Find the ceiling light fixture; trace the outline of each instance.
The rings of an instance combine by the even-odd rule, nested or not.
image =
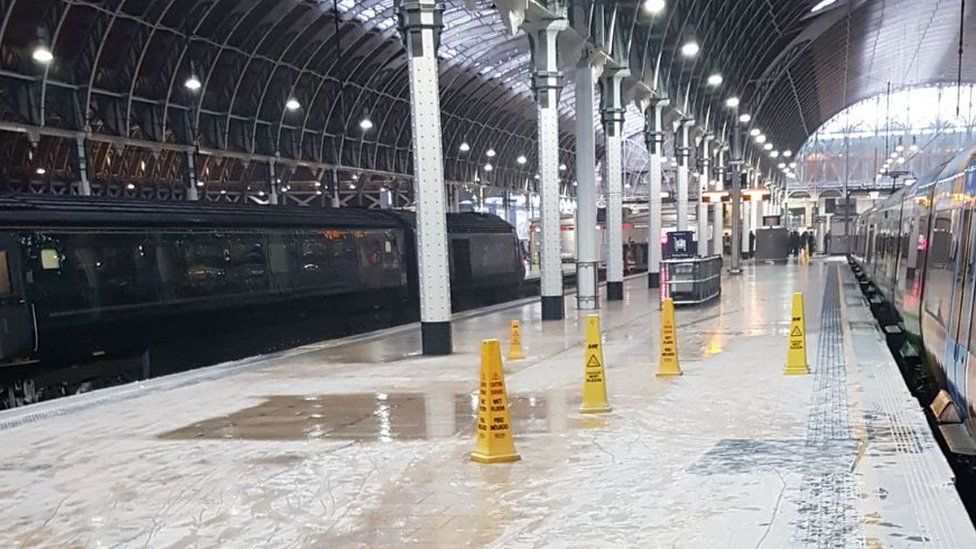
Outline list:
[[[496,156],[496,151],[492,148],[490,148],[486,151],[486,155],[488,158],[492,158]]]
[[[709,86],[715,87],[720,86],[723,82],[723,78],[721,74],[717,73],[713,73],[707,78],[707,82]]]
[[[185,88],[191,91],[199,91],[202,87],[202,83],[195,75],[191,75],[191,76],[187,78],[184,84]]]
[[[740,102],[739,98],[732,96],[734,97],[730,97],[726,100],[725,105],[729,108],[736,108],[739,106]]]
[[[291,111],[295,111],[299,109],[301,105],[296,98],[291,98],[286,101],[285,107]]]
[[[459,149],[462,152],[466,152],[470,151],[470,145],[465,141],[460,144]]]
[[[364,131],[368,131],[373,128],[373,124],[369,117],[367,116],[361,120],[359,124],[360,128]]]
[[[527,158],[523,155],[521,155],[517,157],[516,162],[520,165],[525,165],[527,162]]]
[[[692,40],[685,43],[681,46],[681,52],[684,57],[688,58],[693,57],[699,53],[700,48],[696,41]]]
[[[52,62],[54,58],[53,54],[49,48],[43,45],[39,45],[35,47],[32,53],[32,58],[36,61],[43,64],[48,64]]]
[[[645,11],[650,14],[655,15],[663,12],[666,6],[665,0],[646,0],[643,5]]]

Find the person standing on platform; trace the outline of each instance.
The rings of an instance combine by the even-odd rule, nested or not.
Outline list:
[[[831,235],[830,231],[825,232],[824,241],[824,253],[828,255],[829,255],[830,251],[830,245]]]
[[[750,231],[749,236],[749,253],[750,257],[755,257],[755,252],[756,236],[754,231]]]

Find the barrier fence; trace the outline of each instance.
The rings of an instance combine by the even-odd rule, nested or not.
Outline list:
[[[719,296],[721,292],[721,282],[722,260],[721,256],[712,256],[705,258],[671,259],[662,261],[662,286],[664,290],[664,297],[671,297],[675,305],[688,305],[704,303]]]

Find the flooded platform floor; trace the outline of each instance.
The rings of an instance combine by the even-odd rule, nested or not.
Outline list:
[[[458,315],[454,323],[455,355],[433,358],[421,357],[416,324],[0,413],[0,546],[92,547],[105,546],[198,547],[554,546],[559,547],[976,547],[976,535],[954,489],[953,478],[915,400],[908,393],[845,263],[816,261],[808,266],[748,266],[741,276],[727,279],[719,302],[676,312],[682,377],[656,378],[659,324],[658,298],[641,276],[626,282],[627,302],[605,304],[601,309],[611,413],[585,416],[578,412],[583,365],[582,316],[571,308],[565,321],[541,323],[537,299]],[[510,319],[522,320],[527,359],[504,364],[519,463],[486,465],[471,462],[480,341],[493,336],[505,341]],[[792,292],[804,292],[811,376],[782,376]]]

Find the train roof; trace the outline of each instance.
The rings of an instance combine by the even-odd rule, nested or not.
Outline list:
[[[328,227],[351,228],[383,228],[390,229],[416,226],[413,212],[356,208],[322,208],[295,206],[276,206],[208,203],[202,202],[171,202],[76,196],[8,195],[0,197],[0,227],[47,225],[52,226],[188,227],[207,228],[317,228]],[[493,215],[470,213],[448,214],[448,228],[453,232],[500,232],[513,230],[508,223]]]
[[[976,146],[973,146],[932,169],[920,177],[911,185],[904,187],[868,209],[864,214],[897,206],[901,202],[906,199],[912,199],[918,196],[928,195],[930,187],[940,181],[954,177],[966,171],[976,157]]]
[[[266,227],[284,228],[295,227],[391,228],[403,227],[401,223],[388,213],[357,208],[324,209],[294,206],[272,206],[191,202],[171,202],[107,198],[15,195],[0,197],[0,226],[41,225],[68,226],[113,226],[204,227],[231,227],[235,228]]]
[[[473,212],[463,212],[461,213],[449,213],[447,217],[447,224],[449,232],[454,233],[507,233],[515,230],[509,223],[496,215]],[[398,210],[391,212],[413,227],[416,227],[416,212]]]

